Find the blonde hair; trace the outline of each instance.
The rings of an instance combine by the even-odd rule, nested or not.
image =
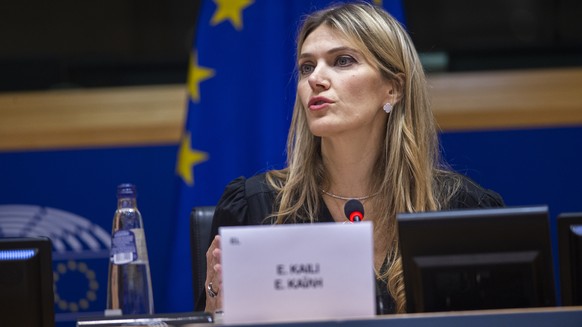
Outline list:
[[[387,269],[377,272],[378,277],[386,281],[389,292],[396,301],[396,312],[404,312],[406,304],[396,222],[396,213],[436,210],[449,199],[455,187],[444,188],[438,185],[437,177],[448,173],[440,168],[438,141],[435,121],[430,108],[424,71],[412,42],[402,26],[391,16],[380,8],[366,3],[357,3],[334,6],[311,14],[304,21],[297,38],[297,52],[299,54],[306,37],[319,26],[324,25],[339,32],[351,41],[381,73],[383,77],[393,82],[401,95],[400,101],[395,104],[387,122],[384,140],[379,149],[380,156],[374,168],[372,189],[381,191],[373,204],[376,212],[384,214],[374,223],[375,237],[384,237],[387,245],[386,254]],[[276,223],[284,223],[304,221],[314,222],[314,217],[318,216],[322,203],[320,187],[328,181],[320,150],[321,140],[309,131],[304,107],[296,97],[287,146],[287,169],[269,172],[266,179],[277,192],[275,211],[273,216]]]

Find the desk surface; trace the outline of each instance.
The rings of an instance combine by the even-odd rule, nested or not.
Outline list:
[[[515,309],[452,312],[387,315],[378,317],[373,319],[355,320],[308,322],[261,324],[253,324],[254,326],[271,327],[292,327],[307,326],[324,327],[329,326],[340,327],[378,327],[382,326],[399,327],[451,327],[460,326],[483,327],[499,326],[514,327],[526,326],[531,327],[577,327],[582,326],[582,307],[561,307],[557,308]]]
[[[372,327],[388,326],[393,327],[451,327],[460,326],[483,327],[499,326],[516,327],[524,326],[533,327],[577,327],[582,326],[582,307],[558,307],[554,308],[512,309],[432,313],[404,314],[379,316],[372,319],[338,320],[320,321],[276,323],[253,324],[253,326],[272,327],[293,327],[306,326],[325,327],[329,326],[340,327],[349,327],[353,326]],[[117,326],[175,326],[186,327],[222,325],[219,321],[214,324],[205,323],[201,324],[188,323],[177,318],[162,325],[157,319],[147,322],[140,317],[141,321],[127,322],[118,325],[106,324],[100,324],[98,320],[78,322],[78,326],[86,326],[97,327],[106,326],[110,327]],[[192,313],[171,315],[175,318],[180,315],[191,316]],[[246,325],[227,325],[230,326],[250,326]]]

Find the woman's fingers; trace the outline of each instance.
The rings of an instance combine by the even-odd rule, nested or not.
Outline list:
[[[207,292],[206,311],[210,312],[214,312],[221,309],[222,303],[222,272],[221,259],[220,238],[217,234],[213,240],[206,254],[207,262],[206,288]]]

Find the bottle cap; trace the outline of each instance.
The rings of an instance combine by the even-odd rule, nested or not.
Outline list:
[[[124,183],[117,186],[117,197],[136,197],[137,193],[135,185],[130,183]]]

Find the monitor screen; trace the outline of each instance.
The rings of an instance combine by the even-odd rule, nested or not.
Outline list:
[[[558,229],[558,242],[560,269],[561,294],[562,304],[566,306],[577,305],[582,305],[582,212],[577,213],[564,213],[559,215],[557,219]]]
[[[46,238],[0,238],[0,319],[2,326],[43,327],[55,326],[54,311],[54,301],[51,244],[50,240]]]
[[[474,209],[398,214],[397,218],[408,312],[427,312],[552,306],[556,303],[547,206],[535,207]]]

